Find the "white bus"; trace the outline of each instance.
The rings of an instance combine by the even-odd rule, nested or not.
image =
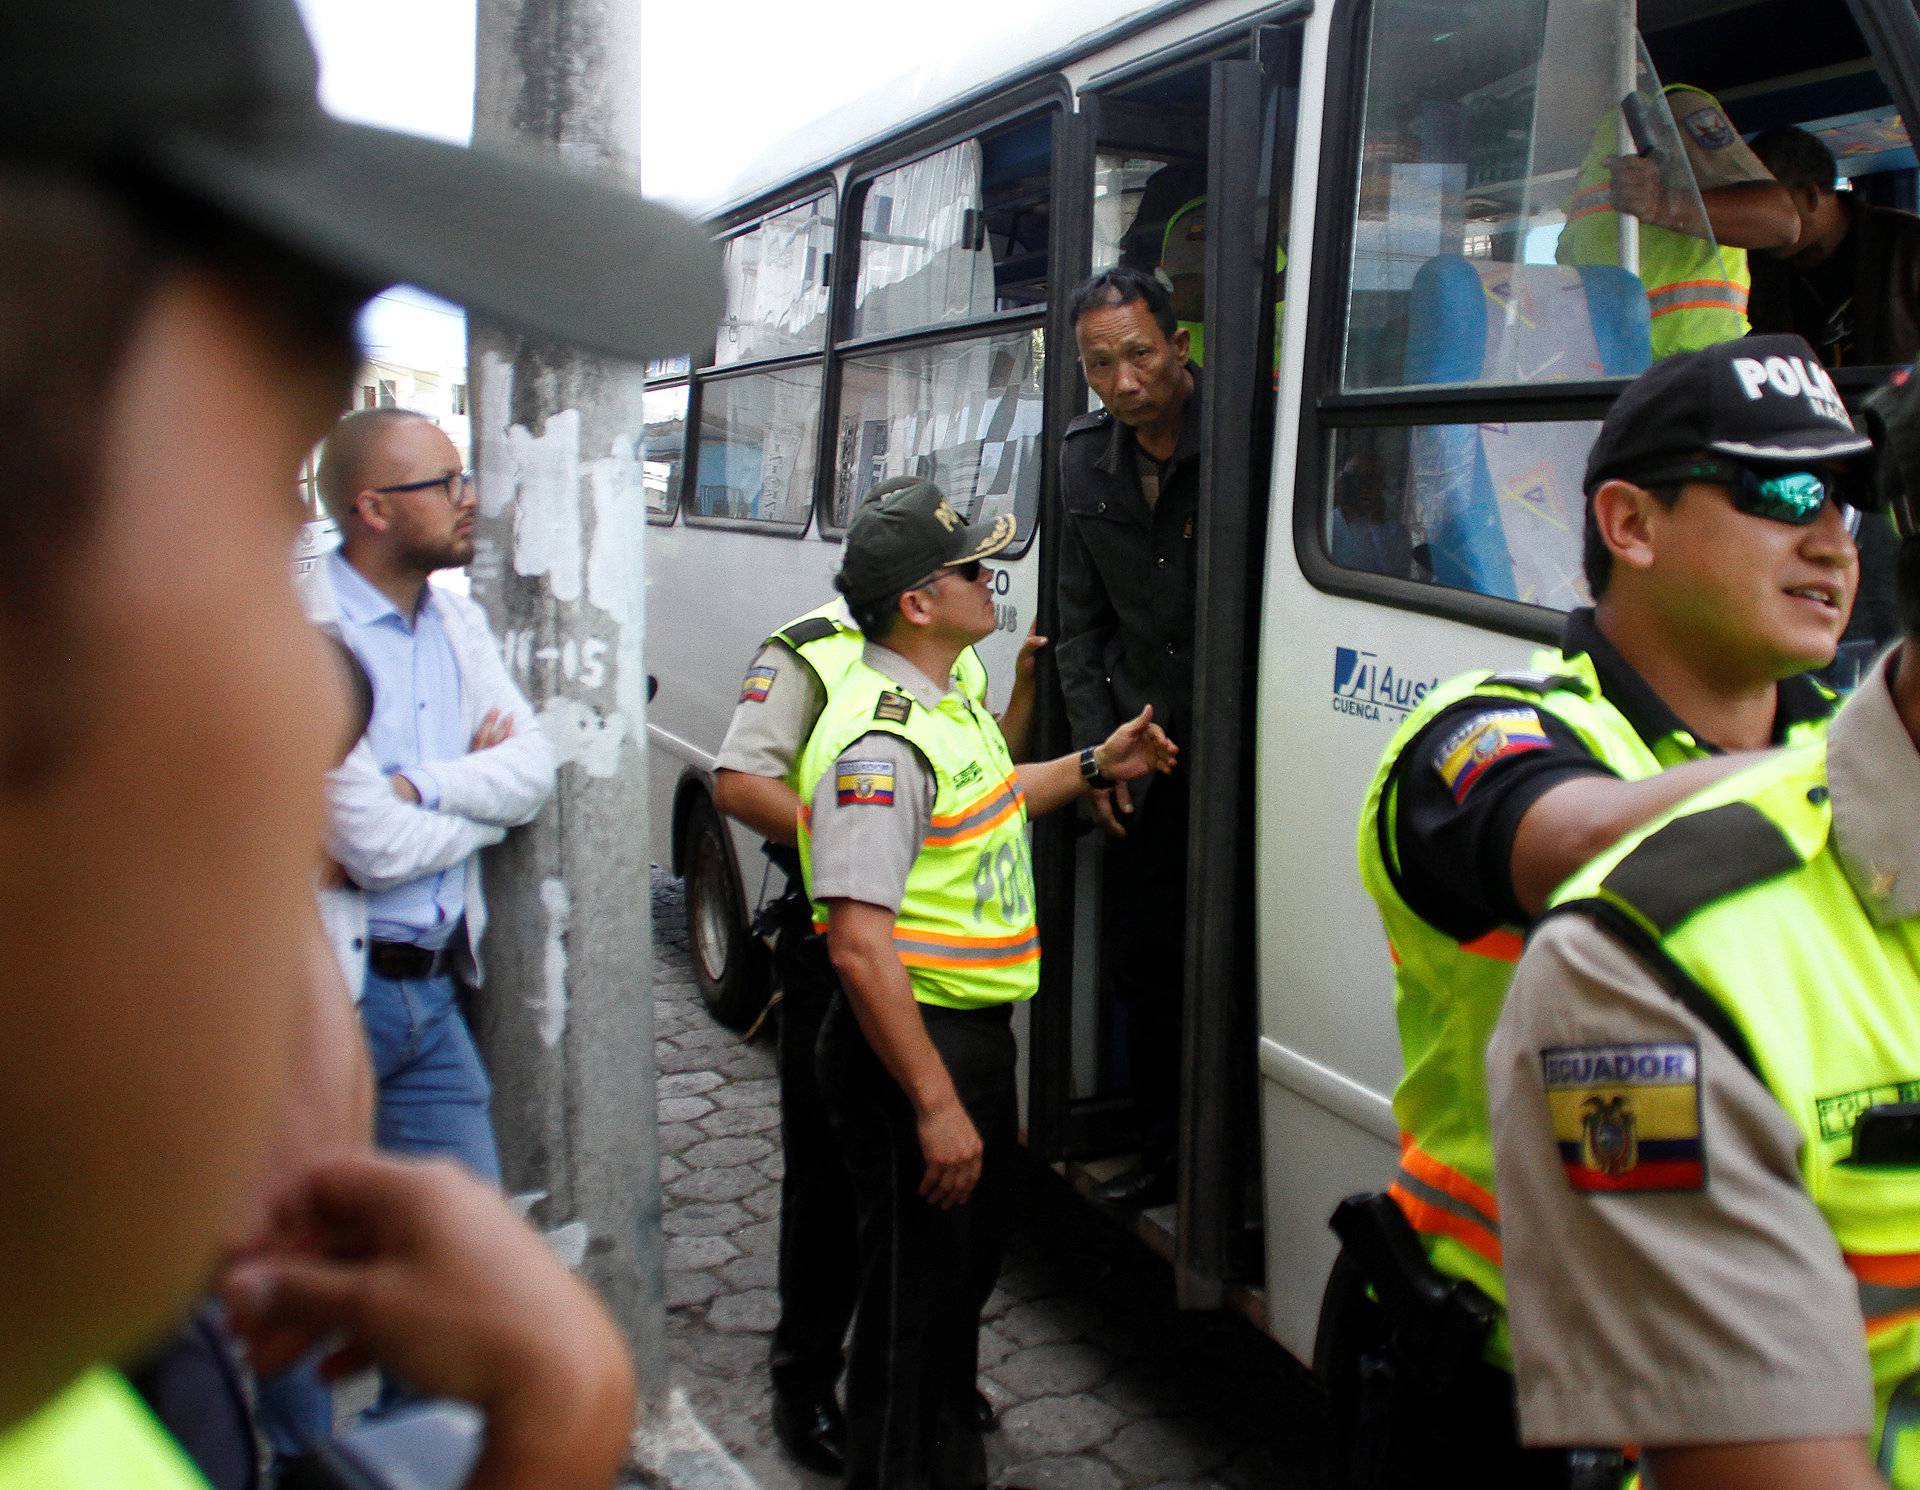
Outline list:
[[[656,860],[685,875],[702,988],[726,1019],[758,1007],[747,915],[780,884],[747,835],[723,828],[709,798],[711,766],[749,656],[770,629],[828,597],[849,512],[875,480],[904,472],[931,477],[974,518],[1011,510],[1021,534],[1000,574],[1001,628],[984,649],[1000,698],[1028,621],[1051,627],[1060,432],[1088,403],[1065,317],[1066,292],[1096,267],[1157,252],[1172,198],[1205,192],[1205,410],[1193,795],[1180,1203],[1141,1222],[1172,1263],[1183,1303],[1239,1306],[1302,1360],[1312,1360],[1338,1199],[1386,1183],[1399,1152],[1389,1099],[1399,1073],[1387,947],[1354,868],[1355,816],[1381,747],[1432,681],[1473,666],[1518,667],[1580,601],[1581,466],[1599,417],[1651,350],[1630,218],[1608,265],[1560,264],[1556,251],[1588,153],[1632,151],[1621,99],[1679,81],[1714,93],[1740,131],[1797,123],[1822,136],[1862,199],[1912,209],[1916,161],[1901,118],[1920,101],[1920,20],[1907,0],[1172,0],[1087,29],[1085,5],[954,76],[925,76],[811,129],[771,137],[764,171],[712,218],[724,246],[730,307],[712,348],[660,368],[647,396],[650,731]],[[1127,1141],[1128,1095],[1100,985],[1096,838],[1064,813],[1036,827],[1044,986],[1024,1018],[1024,1120],[1030,1148],[1079,1182],[1108,1171]],[[1868,582],[1843,661],[1857,660],[1891,625],[1868,545]],[[1669,190],[1693,189],[1670,112],[1655,109]],[[1041,754],[1069,747],[1055,686],[1042,663]],[[1886,371],[1840,369],[1850,399]]]

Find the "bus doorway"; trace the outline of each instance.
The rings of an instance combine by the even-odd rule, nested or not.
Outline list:
[[[1234,1306],[1259,1321],[1262,1256],[1252,958],[1251,796],[1242,789],[1252,752],[1253,636],[1259,605],[1257,555],[1264,547],[1275,339],[1282,298],[1285,184],[1291,170],[1299,52],[1297,28],[1261,27],[1150,68],[1118,66],[1081,95],[1090,130],[1091,211],[1084,260],[1064,263],[1052,299],[1064,309],[1076,270],[1131,266],[1157,275],[1167,287],[1205,391],[1195,410],[1201,449],[1196,517],[1190,528],[1197,599],[1192,650],[1193,721],[1182,747],[1189,802],[1187,880],[1166,915],[1188,929],[1179,1018],[1174,1193],[1140,1209],[1113,1209],[1174,1266],[1180,1301],[1190,1307]],[[1053,965],[1067,970],[1035,1011],[1030,1129],[1082,1193],[1097,1198],[1105,1182],[1134,1171],[1152,1120],[1135,1089],[1128,1007],[1114,996],[1114,874],[1127,872],[1101,829],[1086,817],[1057,827],[1056,862],[1071,863],[1073,891],[1042,934],[1049,948],[1072,948]],[[1077,379],[1069,417],[1099,404]],[[1042,574],[1043,593],[1059,582],[1057,563]]]

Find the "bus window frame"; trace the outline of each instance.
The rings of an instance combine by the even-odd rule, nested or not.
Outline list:
[[[645,521],[654,527],[671,527],[685,504],[686,482],[691,452],[697,447],[697,441],[693,438],[695,405],[691,368],[686,375],[676,374],[658,379],[646,379],[643,383],[643,394],[658,391],[671,391],[681,388],[687,389],[687,412],[683,419],[684,434],[681,450],[681,479],[671,507],[665,513],[658,513],[647,507]],[[641,461],[645,464],[644,422],[641,440]]]
[[[1342,391],[1341,361],[1346,344],[1371,24],[1379,0],[1357,0],[1335,20],[1328,51],[1308,304],[1313,310],[1338,305],[1339,316],[1309,314],[1302,374],[1299,433],[1295,458],[1293,530],[1295,559],[1304,578],[1320,592],[1467,624],[1544,645],[1559,641],[1567,614],[1551,608],[1444,586],[1346,568],[1333,561],[1326,534],[1332,445],[1339,430],[1356,428],[1421,427],[1496,421],[1518,424],[1599,421],[1631,379],[1609,379],[1539,385],[1490,384],[1423,390]],[[1868,46],[1868,56],[1903,107],[1903,87],[1920,88],[1920,19],[1879,13],[1871,0],[1846,0]],[[1870,375],[1836,379],[1845,391],[1864,391],[1885,378],[1884,368]]]
[[[838,543],[847,529],[832,522],[835,447],[842,390],[843,358],[994,335],[1033,326],[1045,329],[1052,325],[1052,297],[1038,305],[961,322],[946,323],[861,338],[840,335],[849,319],[859,263],[860,232],[855,210],[864,204],[863,192],[877,177],[971,139],[978,139],[1030,117],[1045,118],[1050,110],[1071,114],[1074,95],[1064,75],[1053,72],[888,140],[851,161],[841,190],[820,432],[821,446],[816,474],[815,525],[821,537]],[[1010,561],[1024,556],[1044,522],[1051,478],[1044,465],[1041,498],[1024,540],[1001,555]],[[1058,427],[1050,400],[1046,402],[1041,437],[1044,457],[1057,437]],[[1059,176],[1057,152],[1050,141],[1050,177],[1057,186]],[[1049,236],[1050,261],[1058,240],[1050,219]],[[1050,213],[1059,214],[1058,191],[1050,195]],[[1054,263],[1048,262],[1048,287],[1057,282]]]
[[[822,461],[827,448],[819,437],[825,427],[826,392],[840,275],[837,262],[829,267],[827,324],[819,349],[715,366],[713,345],[695,355],[687,379],[689,394],[680,500],[675,515],[689,527],[751,532],[801,540],[816,528]],[[814,486],[804,519],[794,524],[696,513],[692,497],[698,491],[699,433],[706,385],[757,373],[774,372],[817,364],[821,369],[821,394],[815,400],[816,426]],[[769,192],[711,222],[715,244],[722,244],[752,231],[782,213],[823,197],[831,199],[835,212],[843,212],[845,199],[835,174],[818,172]],[[835,217],[834,254],[839,254],[841,218]],[[648,518],[657,526],[668,526],[671,519]]]

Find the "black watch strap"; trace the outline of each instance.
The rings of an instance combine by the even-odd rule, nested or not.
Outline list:
[[[1083,780],[1096,790],[1109,788],[1116,784],[1114,780],[1101,772],[1096,762],[1094,745],[1083,748],[1079,754],[1079,769]]]

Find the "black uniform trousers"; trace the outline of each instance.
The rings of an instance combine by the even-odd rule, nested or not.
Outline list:
[[[855,1190],[859,1214],[860,1289],[847,1376],[847,1490],[977,1490],[986,1484],[986,1452],[974,1410],[981,1316],[995,1285],[1008,1240],[1017,1138],[1015,1051],[1009,1006],[965,1011],[920,1005],[925,1025],[984,1144],[982,1175],[968,1202],[949,1210],[936,1209],[917,1193],[925,1171],[912,1106],[868,1045],[843,994],[829,1009],[819,1045],[821,1076]]]
[[[785,912],[773,952],[783,994],[778,1008],[777,1057],[784,1156],[777,1280],[781,1312],[771,1346],[771,1374],[776,1392],[795,1401],[815,1400],[833,1395],[844,1363],[843,1347],[854,1310],[858,1277],[857,1231],[854,1193],[821,1087],[815,1052],[822,1024],[838,985],[827,955],[825,938],[811,930],[809,904],[799,897],[797,917]]]
[[[1121,1024],[1121,1043],[1138,1112],[1140,1145],[1150,1157],[1171,1157],[1175,1149],[1182,1055],[1190,768],[1184,763],[1171,775],[1155,777],[1145,799],[1130,816],[1122,816],[1127,836],[1109,842],[1103,866],[1103,978],[1112,1010]]]

